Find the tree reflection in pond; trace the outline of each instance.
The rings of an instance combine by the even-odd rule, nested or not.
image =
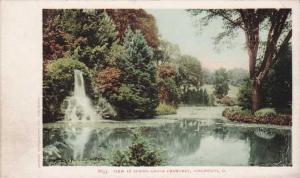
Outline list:
[[[256,127],[244,127],[241,125],[227,125],[223,123],[213,123],[209,121],[201,120],[181,120],[174,123],[168,123],[157,127],[151,126],[142,126],[137,129],[141,134],[146,139],[162,153],[165,159],[166,165],[195,166],[245,166],[249,165],[264,166],[291,166],[291,133],[289,129],[286,130],[282,129],[268,128],[264,129]],[[115,128],[63,128],[44,128],[43,132],[44,143],[44,165],[74,165],[67,161],[75,160],[80,162],[75,165],[110,165],[109,159],[114,151],[127,149],[131,142],[131,137],[134,129],[122,126]],[[82,149],[80,156],[74,156],[74,153],[78,154],[78,149]],[[56,157],[59,153],[60,158]],[[90,163],[91,159],[94,163]],[[87,163],[80,161],[88,161]]]

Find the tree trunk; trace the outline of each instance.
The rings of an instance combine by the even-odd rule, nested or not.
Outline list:
[[[253,113],[259,109],[260,109],[261,103],[261,84],[257,84],[259,83],[257,81],[253,81],[252,84],[252,96],[251,94],[252,100],[251,98],[252,102],[252,106],[251,108]]]

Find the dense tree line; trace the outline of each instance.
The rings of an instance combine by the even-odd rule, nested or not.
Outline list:
[[[134,23],[128,22],[128,28],[120,34],[120,29],[109,15],[115,14],[111,9],[108,13],[103,10],[43,10],[43,34],[44,78],[43,93],[44,91],[44,117],[45,121],[51,121],[56,120],[63,114],[60,108],[64,98],[70,95],[73,88],[73,70],[78,69],[82,70],[86,81],[87,93],[93,100],[96,106],[98,97],[103,96],[112,103],[120,116],[125,117],[146,117],[154,115],[154,109],[158,104],[156,74],[156,69],[154,65],[153,49],[149,44],[155,46],[153,41],[147,42],[141,32],[145,26],[150,27],[145,33],[151,33],[151,35],[157,35],[155,23],[152,16],[144,12],[144,20],[140,20]],[[130,10],[131,15],[142,13],[141,10]],[[148,19],[152,19],[150,25]]]
[[[213,95],[209,95],[206,89],[190,89],[188,90],[182,94],[182,101],[184,104],[195,105],[209,106],[213,106],[214,104],[214,97]]]
[[[43,13],[43,97],[43,117],[45,122],[60,120],[63,116],[63,112],[61,108],[65,98],[72,94],[74,82],[74,69],[78,69],[83,72],[87,94],[92,99],[94,106],[100,105],[101,96],[105,98],[113,105],[118,114],[117,118],[146,118],[151,117],[156,114],[154,109],[158,106],[159,102],[176,107],[181,101],[181,96],[183,91],[194,87],[198,88],[203,84],[202,73],[202,67],[199,60],[191,56],[181,55],[178,45],[173,44],[165,40],[159,39],[154,17],[143,10],[139,9],[121,9],[91,10],[85,9],[49,10],[45,9]]]

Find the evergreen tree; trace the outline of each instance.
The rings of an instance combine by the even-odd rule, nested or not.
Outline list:
[[[270,71],[268,77],[262,87],[262,106],[268,107],[283,108],[291,108],[292,100],[292,56],[291,47],[290,45],[284,48],[284,52],[279,56],[279,60],[275,63],[273,67]]]
[[[131,29],[127,29],[127,31],[124,40],[125,55],[120,62],[120,67],[123,72],[124,76],[123,83],[121,87],[118,95],[115,100],[115,104],[118,105],[119,114],[125,117],[139,117],[144,118],[153,116],[155,113],[155,109],[158,104],[158,98],[156,78],[155,77],[156,73],[156,69],[154,65],[153,58],[153,52],[152,48],[148,46],[143,36],[140,31],[133,32]]]
[[[116,45],[117,41],[117,34],[114,23],[112,21],[109,16],[107,16],[105,12],[97,10],[76,10],[71,9],[65,10],[62,13],[59,27],[65,32],[69,34],[75,38],[74,45],[73,49],[71,50],[71,54],[77,59],[82,62],[88,67],[95,70],[102,69],[109,64],[110,57],[111,53],[111,48]]]
[[[203,94],[203,103],[204,105],[208,105],[209,101],[209,97],[207,92],[205,88]]]
[[[202,105],[203,103],[204,105],[203,101],[204,97],[203,99],[203,89],[200,89],[199,93],[198,91],[199,98],[199,102],[198,103]]]

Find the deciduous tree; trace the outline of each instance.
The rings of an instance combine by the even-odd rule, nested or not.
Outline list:
[[[176,62],[178,66],[178,71],[179,75],[178,77],[178,81],[177,81],[180,87],[183,88],[184,92],[187,91],[188,88],[193,87],[198,89],[199,87],[203,85],[202,74],[202,69],[201,62],[197,59],[194,57],[187,55],[182,55],[179,60],[176,61]]]
[[[155,18],[150,14],[148,14],[145,10],[141,9],[109,9],[105,10],[107,13],[111,18],[116,26],[116,28],[118,32],[118,36],[121,41],[124,39],[126,30],[129,26],[133,31],[140,30],[143,35],[144,35],[145,39],[147,42],[147,44],[153,48],[157,48],[159,44],[158,34],[158,30],[156,24]]]
[[[217,98],[222,98],[227,95],[229,90],[229,86],[228,84],[229,80],[228,75],[226,69],[222,68],[217,70],[216,70],[214,74],[214,94],[215,94]]]
[[[201,17],[202,24],[208,24],[212,19],[219,18],[223,21],[224,27],[224,31],[216,38],[219,40],[225,37],[232,37],[238,30],[242,30],[245,34],[246,44],[248,52],[249,62],[249,69],[252,91],[251,97],[252,103],[252,110],[253,112],[259,109],[261,104],[261,92],[262,84],[265,80],[270,70],[280,55],[288,44],[292,36],[291,19],[291,9],[233,9],[229,10],[223,9],[212,9],[208,10],[188,10],[191,14],[196,16],[200,14],[205,15]],[[260,46],[262,41],[260,35],[262,31],[267,31],[267,39],[264,47]],[[259,54],[263,54],[260,61]]]

